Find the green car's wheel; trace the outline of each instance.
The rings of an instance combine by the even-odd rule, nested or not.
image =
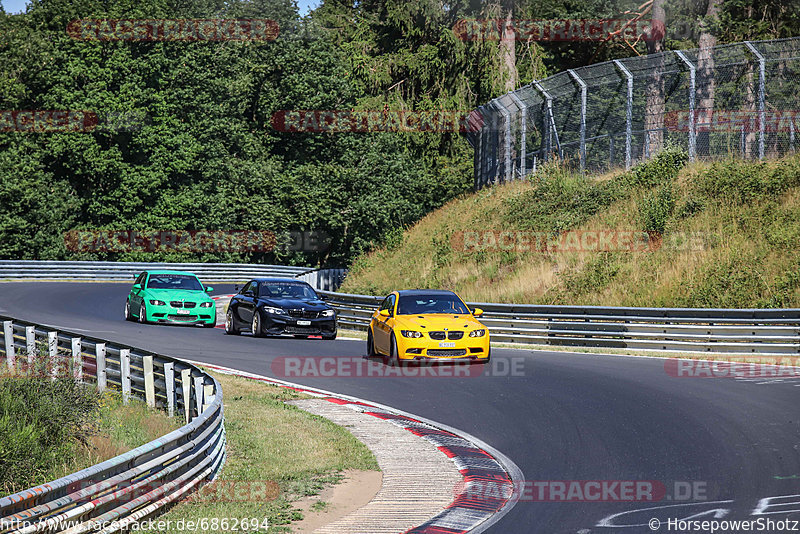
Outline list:
[[[235,328],[234,324],[231,309],[226,313],[225,332],[228,335],[240,335],[240,329]]]
[[[139,324],[147,324],[147,319],[146,306],[143,302],[140,308],[138,320]]]
[[[251,332],[254,337],[263,337],[263,333],[261,329],[261,321],[259,312],[255,309],[251,325]]]
[[[373,336],[371,327],[368,329],[367,346],[367,358],[373,358],[379,355],[377,353],[375,350]]]
[[[130,301],[128,298],[126,301],[124,315],[126,321],[133,321],[133,317],[130,310]]]

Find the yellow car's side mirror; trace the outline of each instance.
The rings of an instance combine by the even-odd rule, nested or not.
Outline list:
[[[484,313],[482,309],[478,308],[475,308],[472,313],[475,317],[479,317],[480,316]]]
[[[389,317],[389,310],[386,309],[382,309],[379,311],[379,315],[383,317]]]

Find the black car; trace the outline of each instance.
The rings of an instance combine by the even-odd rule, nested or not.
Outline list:
[[[258,278],[250,281],[231,299],[226,315],[225,332],[231,335],[237,335],[244,331],[250,332],[255,336],[290,334],[305,338],[313,334],[331,340],[336,338],[337,332],[335,311],[321,299],[310,285],[304,282],[288,278]]]

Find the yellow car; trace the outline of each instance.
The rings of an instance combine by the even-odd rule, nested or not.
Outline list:
[[[477,308],[471,311],[454,292],[441,290],[402,290],[393,292],[385,298],[379,308],[372,316],[368,330],[367,353],[369,357],[383,356],[393,365],[413,361],[441,361],[488,362],[490,358],[490,342],[488,329],[476,319],[484,312]]]

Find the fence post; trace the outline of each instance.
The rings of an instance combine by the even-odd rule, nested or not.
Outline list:
[[[509,182],[513,177],[511,155],[511,120],[509,111],[499,101],[495,100],[496,104],[499,108],[504,120],[504,138],[503,143],[504,151],[504,155],[503,159],[504,163],[504,181]]]
[[[71,348],[73,368],[73,375],[76,380],[81,381],[83,380],[83,363],[81,351],[82,351],[82,345],[81,338],[71,338]]]
[[[128,404],[130,399],[131,393],[130,361],[130,349],[120,349],[120,378],[123,402],[123,404]]]
[[[3,327],[7,364],[10,372],[13,372],[15,367],[15,350],[13,332],[13,325],[12,321],[3,321]]]
[[[106,389],[107,385],[106,349],[105,343],[97,343],[95,346],[96,370],[97,378],[97,388],[99,393],[103,393]]]
[[[154,382],[153,359],[153,355],[147,355],[143,357],[143,366],[145,385],[145,396],[147,405],[151,408],[155,408],[155,393]]]
[[[795,143],[795,137],[794,118],[790,116],[789,120],[790,136],[790,151],[793,152],[795,151],[794,147]]]
[[[28,370],[33,370],[33,366],[35,361],[36,355],[36,351],[35,326],[25,326],[26,349],[28,365]]]
[[[614,63],[617,67],[625,76],[627,80],[627,91],[626,114],[626,170],[630,169],[632,161],[631,155],[632,147],[632,116],[633,94],[633,84],[634,80],[632,75],[625,65],[619,60],[614,60]]]
[[[168,414],[170,417],[174,417],[175,411],[175,393],[174,370],[174,364],[170,362],[164,364],[164,371],[166,388],[167,406]]]
[[[765,155],[765,68],[765,58],[749,40],[744,43],[757,59],[759,63],[759,90],[758,94],[759,102],[759,159],[763,159]]]
[[[545,149],[544,160],[548,162],[552,147],[552,133],[551,129],[554,125],[552,105],[552,98],[546,90],[541,85],[538,81],[533,82],[533,84],[536,89],[540,92],[545,99],[547,112],[545,113],[544,120],[544,128],[545,136],[544,134]]]
[[[696,79],[696,68],[682,51],[676,51],[676,54],[689,69],[690,77],[689,100],[689,116],[690,120],[689,133],[689,143],[688,152],[690,161],[694,161],[696,150],[696,132],[695,109]]]
[[[48,360],[52,366],[51,370],[52,376],[55,380],[58,374],[58,370],[59,366],[57,361],[58,347],[58,333],[53,331],[48,332]]]
[[[586,149],[586,128],[587,94],[587,84],[577,75],[573,69],[569,69],[568,72],[573,79],[578,83],[581,91],[581,108],[580,131],[580,169],[582,173],[585,171]]]
[[[191,369],[185,369],[181,371],[181,378],[183,397],[183,405],[186,424],[188,424],[191,420],[191,386],[190,382],[191,376]]]
[[[526,174],[526,146],[527,124],[527,106],[514,92],[508,93],[520,108],[520,164],[519,162],[520,170],[520,174],[523,179]]]

